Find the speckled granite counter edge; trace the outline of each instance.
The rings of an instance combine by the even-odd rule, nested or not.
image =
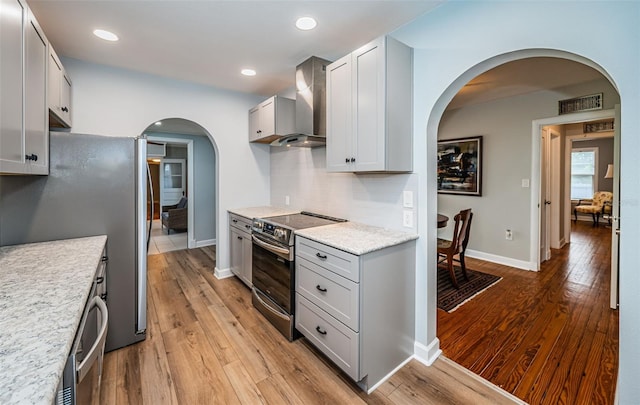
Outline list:
[[[420,235],[353,222],[342,223],[322,226],[294,231],[297,235],[355,255],[363,255],[372,252],[418,239]]]
[[[226,210],[230,213],[234,214],[250,219],[257,218],[261,218],[299,213],[301,211],[286,207],[270,206],[258,206],[260,207],[255,207],[235,208]]]

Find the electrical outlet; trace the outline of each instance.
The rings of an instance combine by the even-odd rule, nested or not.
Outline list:
[[[286,195],[288,196],[285,196],[285,205],[288,206],[290,205],[290,196]]]
[[[413,211],[409,210],[404,210],[403,213],[403,225],[404,227],[413,228]]]
[[[505,232],[505,239],[508,240],[513,240],[513,234],[511,230],[509,229],[508,228]]]

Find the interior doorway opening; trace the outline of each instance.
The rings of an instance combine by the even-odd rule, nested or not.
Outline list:
[[[539,236],[542,231],[557,235],[554,245],[560,247],[569,242],[568,236],[563,242],[562,235],[571,227],[563,225],[570,211],[562,198],[566,184],[565,171],[561,160],[566,152],[565,134],[553,127],[559,122],[540,120],[536,117],[552,117],[558,121],[558,100],[587,94],[593,86],[605,85],[607,102],[603,109],[594,113],[611,115],[614,106],[621,99],[608,77],[593,63],[577,56],[549,50],[530,50],[501,56],[478,65],[460,77],[447,89],[434,108],[428,128],[435,131],[437,140],[483,135],[484,139],[483,197],[479,198],[437,195],[437,212],[450,216],[465,208],[472,208],[474,216],[467,257],[482,258],[482,262],[471,261],[480,268],[490,270],[496,264],[531,270],[539,269],[539,258],[543,256]],[[529,297],[531,304],[517,310],[520,314],[510,313],[510,305],[486,306],[485,313],[495,314],[495,324],[479,313],[468,318],[485,320],[464,326],[458,321],[446,324],[448,316],[441,316],[444,312],[436,310],[436,335],[441,338],[440,347],[447,357],[465,359],[464,366],[526,400],[535,402],[536,390],[544,389],[543,384],[532,388],[526,381],[545,381],[544,366],[550,352],[564,353],[558,342],[570,340],[560,335],[564,332],[542,334],[553,339],[530,351],[500,337],[519,335],[522,342],[539,332],[532,329],[522,332],[522,325],[517,326],[510,320],[525,319],[527,311],[547,311],[533,304],[545,301],[549,296]],[[587,69],[593,78],[583,83],[568,81],[551,86],[548,82],[529,83],[522,68],[545,54],[558,62]],[[571,296],[571,286],[561,284],[562,277],[557,277],[558,284],[545,287],[553,291],[554,303],[550,308],[549,319],[553,318],[555,309],[564,307],[562,291]],[[541,198],[552,195],[559,196],[555,213],[550,212],[546,229],[541,227],[540,207],[546,202]],[[539,282],[536,273],[519,272],[500,268],[497,272],[503,276],[528,278],[520,287],[501,281],[511,288],[519,288]],[[504,84],[501,76],[513,61],[518,67],[520,82],[513,82],[511,87],[504,86],[502,95],[494,88]],[[549,139],[548,160],[555,164],[543,169],[542,129],[546,126]],[[602,315],[615,329],[618,325],[617,314],[601,310]],[[592,120],[577,113],[570,116],[576,123]],[[527,127],[533,121],[535,138],[531,140]],[[455,334],[468,332],[475,336],[470,340]],[[430,280],[435,280],[438,269],[434,262]],[[600,309],[607,297],[600,295],[596,296]],[[457,311],[466,311],[473,303],[473,298]],[[503,294],[512,292],[508,289],[491,287]],[[525,356],[511,359],[507,351]],[[504,95],[518,87],[523,92]],[[617,334],[611,333],[613,344],[617,344]],[[557,69],[553,69],[553,80],[558,79]],[[478,296],[489,296],[491,288]],[[542,187],[549,188],[548,194],[542,194]],[[430,155],[436,149],[429,145]],[[539,53],[531,58],[529,52]],[[546,69],[536,69],[549,74]],[[590,275],[598,274],[596,268]],[[493,105],[494,112],[487,111]],[[614,360],[617,369],[617,354]]]
[[[218,191],[217,154],[215,144],[210,134],[201,126],[195,122],[179,118],[169,118],[157,121],[148,126],[143,133],[147,138],[149,144],[148,151],[148,161],[151,173],[157,172],[157,178],[151,176],[154,192],[153,200],[154,218],[149,254],[162,253],[167,251],[215,245],[217,240],[217,205]]]

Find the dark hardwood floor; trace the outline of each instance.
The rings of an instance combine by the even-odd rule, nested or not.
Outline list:
[[[100,404],[189,404],[366,404],[512,404],[520,402],[442,356],[430,368],[413,359],[369,396],[303,339],[288,343],[252,306],[249,289],[234,277],[221,280],[214,278],[215,252],[212,247],[168,252],[149,257],[148,282],[148,327],[145,341],[106,354],[105,359]]]
[[[500,276],[504,279],[451,314],[438,310],[438,334],[442,351],[447,357],[531,404],[613,404],[618,368],[618,341],[619,311],[609,309],[611,241],[611,229],[601,226],[594,228],[589,222],[572,223],[571,243],[560,249],[553,251],[551,260],[543,263],[540,272],[530,272],[468,258],[467,267]]]

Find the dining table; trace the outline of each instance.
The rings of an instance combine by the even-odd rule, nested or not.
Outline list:
[[[440,228],[446,227],[449,219],[449,217],[442,214],[438,214],[437,217],[437,227]]]

